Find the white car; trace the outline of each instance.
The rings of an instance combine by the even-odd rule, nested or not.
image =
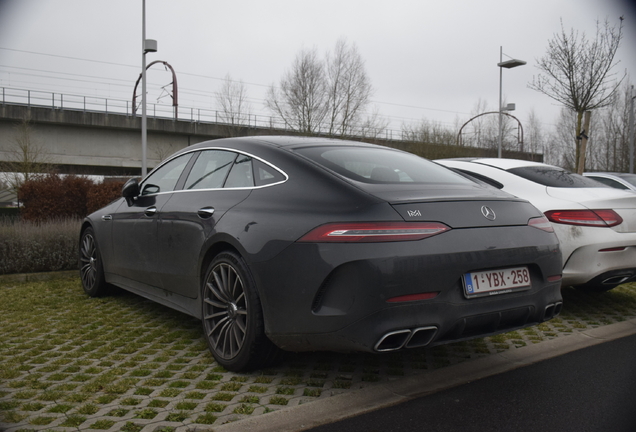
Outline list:
[[[622,283],[636,280],[636,194],[613,188],[555,166],[528,161],[509,159],[476,159],[443,159],[436,162],[464,173],[530,202],[545,214],[551,222],[560,241],[563,257],[563,276],[562,285],[595,291],[607,291]]]
[[[609,172],[587,172],[582,175],[588,177],[614,188],[631,191],[636,193],[636,174]]]

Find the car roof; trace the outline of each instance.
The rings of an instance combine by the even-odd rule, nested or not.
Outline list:
[[[287,147],[291,148],[306,147],[318,145],[339,145],[389,148],[385,147],[363,142],[345,140],[332,138],[322,137],[286,136],[246,136],[248,137],[226,138],[201,142],[189,147],[190,149],[194,149],[202,147],[219,146],[230,144],[235,144],[240,142],[248,144],[262,144],[277,147]]]
[[[530,167],[534,166],[539,167],[551,167],[558,168],[551,165],[546,164],[538,162],[517,159],[495,158],[473,158],[466,161],[487,165],[506,170],[514,168],[523,167]]]

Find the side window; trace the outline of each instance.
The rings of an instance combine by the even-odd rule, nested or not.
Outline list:
[[[150,175],[143,183],[141,195],[147,195],[156,193],[173,191],[185,167],[192,156],[192,154],[185,154],[174,159],[161,166]]]
[[[202,152],[194,164],[188,177],[185,184],[185,189],[213,189],[222,188],[230,170],[237,156],[234,152],[219,150],[208,150]]]
[[[226,188],[254,187],[254,181],[252,171],[252,158],[244,155],[239,155],[236,159],[229,174],[224,186]]]
[[[285,176],[277,170],[270,166],[258,160],[253,160],[254,181],[256,186],[262,186],[283,181],[285,180]]]

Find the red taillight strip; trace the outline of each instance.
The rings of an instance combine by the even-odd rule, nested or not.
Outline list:
[[[407,295],[395,297],[391,298],[385,301],[390,303],[397,302],[407,302],[421,300],[426,300],[434,298],[440,293],[438,292],[427,292],[429,293],[424,293]]]
[[[548,282],[556,282],[562,280],[562,275],[554,275],[552,276],[548,276],[547,279]]]
[[[608,209],[603,209],[601,210],[554,210],[545,212],[546,217],[552,222],[556,223],[581,226],[602,227],[611,227],[621,224],[623,220],[614,210]]]
[[[412,223],[392,222],[379,222],[375,223],[367,222],[361,223],[333,223],[320,226],[314,229],[299,239],[299,242],[379,242],[402,241],[418,240],[430,237],[441,233],[450,230],[451,228],[441,223],[435,222],[416,222]]]
[[[606,252],[621,251],[625,250],[627,247],[615,247],[611,248],[607,248],[599,250],[599,252]]]

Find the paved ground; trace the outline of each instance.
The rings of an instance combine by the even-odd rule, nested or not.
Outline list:
[[[290,354],[280,366],[251,374],[235,374],[218,367],[206,350],[198,321],[130,294],[94,300],[84,296],[76,278],[28,282],[5,278],[0,285],[0,431],[90,430],[162,432],[203,430],[228,431],[293,431],[408,399],[424,392],[430,392],[531,362],[636,330],[636,285],[626,285],[603,295],[588,295],[569,289],[564,290],[565,306],[561,316],[547,323],[517,332],[462,343],[382,355],[319,353]]]
[[[636,358],[636,334],[586,347],[529,365],[504,372],[412,399],[408,401],[309,429],[307,432],[412,432],[432,431],[437,432],[494,432],[503,431],[526,432],[562,432],[566,431],[587,432],[636,432],[636,412],[634,408],[636,397],[636,370],[633,363]]]

